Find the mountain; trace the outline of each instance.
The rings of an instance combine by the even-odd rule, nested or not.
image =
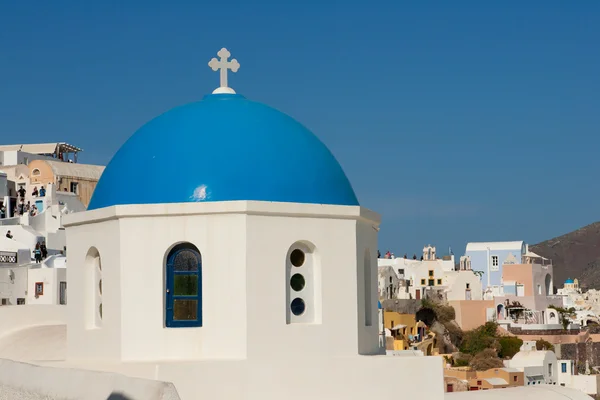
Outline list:
[[[576,278],[580,281],[580,286],[585,289],[600,289],[600,222],[596,222],[582,228],[558,237],[537,244],[529,247],[532,251],[544,257],[552,259],[554,267],[554,286],[560,289],[567,278]]]

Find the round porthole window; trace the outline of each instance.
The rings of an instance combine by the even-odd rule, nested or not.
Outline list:
[[[305,312],[306,306],[304,300],[300,298],[295,298],[291,303],[290,308],[291,306],[291,311],[295,316],[299,316],[303,314]]]
[[[291,277],[290,281],[290,285],[293,290],[297,292],[301,291],[305,286],[305,278],[300,274],[295,274]]]
[[[290,260],[293,266],[298,267],[302,266],[304,264],[305,258],[305,254],[302,250],[298,249],[294,249],[296,250],[293,250],[290,256]]]

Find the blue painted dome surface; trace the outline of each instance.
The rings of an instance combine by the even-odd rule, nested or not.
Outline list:
[[[569,278],[564,282],[567,284],[573,284],[574,282],[574,280],[570,278]]]
[[[351,185],[340,165],[325,145],[309,130],[289,116],[263,104],[248,100],[240,95],[219,94],[206,96],[203,100],[175,108],[153,119],[133,134],[114,156],[101,176],[89,205],[90,210],[122,204],[152,204],[215,201],[248,200],[326,204],[355,206],[359,204]]]

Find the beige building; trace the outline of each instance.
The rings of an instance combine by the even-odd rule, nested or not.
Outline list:
[[[70,192],[76,194],[83,204],[87,207],[99,179],[105,167],[103,166],[73,163],[59,161],[41,160],[32,160],[29,165],[30,186],[44,186],[50,183],[56,184],[58,191]]]
[[[444,373],[446,386],[445,388],[446,392],[482,390],[520,386],[524,386],[524,372],[514,368],[494,368],[484,371],[475,371],[467,367],[459,367],[457,368],[445,368]]]

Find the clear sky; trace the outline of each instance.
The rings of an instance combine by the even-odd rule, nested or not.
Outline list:
[[[144,122],[175,106],[199,99],[217,86],[219,77],[206,64],[222,46],[229,48],[242,67],[229,81],[237,92],[280,109],[304,123],[328,145],[346,171],[362,204],[382,214],[380,249],[412,255],[430,242],[443,254],[451,245],[455,254],[462,254],[467,241],[526,240],[532,244],[599,220],[600,110],[600,2],[596,1],[302,1],[92,1],[0,0],[0,142],[5,144],[64,140],[83,148],[82,162],[106,164],[124,141]],[[132,182],[131,190],[147,190]]]

